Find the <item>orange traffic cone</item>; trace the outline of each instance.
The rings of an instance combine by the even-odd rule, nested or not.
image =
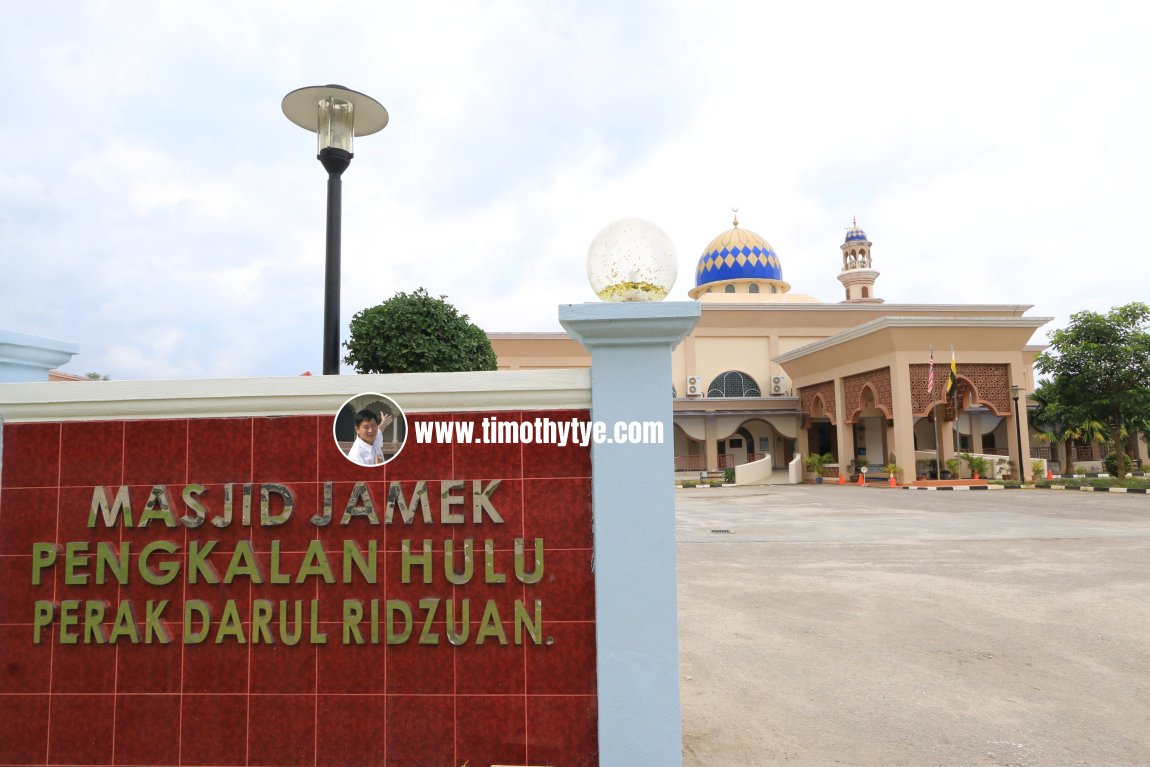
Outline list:
[[[838,477],[837,484],[843,485],[847,484],[845,474],[840,470],[838,473]]]
[[[892,473],[888,478],[888,483],[890,487],[897,487],[898,485],[895,477]]]
[[[1046,473],[1046,479],[1051,481],[1054,477],[1051,470],[1050,469],[1048,465]]]
[[[865,486],[865,475],[860,469],[858,477],[858,481],[857,483],[860,487]]]

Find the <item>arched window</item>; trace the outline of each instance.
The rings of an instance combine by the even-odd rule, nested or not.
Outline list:
[[[776,286],[772,284],[771,287],[771,293],[777,293],[777,288]]]
[[[707,397],[762,397],[761,391],[752,377],[740,371],[731,370],[723,373],[713,379],[708,388]]]
[[[725,286],[724,292],[727,293],[734,293],[736,292],[735,287],[734,285],[730,284],[729,284]]]
[[[760,290],[758,283],[752,283],[749,287],[749,292],[757,294]]]
[[[862,290],[862,298],[869,298],[869,291],[868,287],[863,286],[861,290]]]

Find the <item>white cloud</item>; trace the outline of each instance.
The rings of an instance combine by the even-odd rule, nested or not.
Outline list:
[[[1138,256],[1150,166],[1140,80],[1150,68],[1145,11],[1101,6],[1073,13],[1051,4],[976,4],[956,10],[910,3],[850,4],[695,3],[577,3],[327,4],[322,13],[347,21],[334,36],[317,22],[314,3],[55,3],[6,7],[0,30],[0,85],[15,107],[0,113],[0,140],[9,150],[0,171],[0,326],[80,342],[82,353],[68,369],[103,371],[117,378],[289,374],[320,369],[325,181],[311,138],[278,111],[282,95],[299,86],[335,81],[380,98],[393,117],[384,133],[359,139],[344,185],[343,319],[404,289],[444,294],[486,330],[557,329],[556,305],[594,299],[584,277],[585,249],[599,228],[620,217],[639,215],[659,223],[679,246],[681,278],[671,298],[685,299],[698,255],[739,205],[741,223],[774,244],[793,290],[838,301],[839,242],[853,214],[874,240],[879,292],[890,301],[1034,303],[1036,314],[1066,318],[1081,307],[1100,310],[1143,297],[1150,261]]]

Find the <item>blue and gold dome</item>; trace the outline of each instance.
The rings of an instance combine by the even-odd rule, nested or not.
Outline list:
[[[847,230],[845,241],[847,243],[859,241],[867,241],[868,239],[866,233],[857,226],[857,218],[852,223],[852,227]]]
[[[706,248],[699,260],[696,272],[696,287],[718,282],[749,279],[782,281],[781,262],[771,246],[762,237],[751,231],[739,228],[736,224],[733,228],[715,237]]]

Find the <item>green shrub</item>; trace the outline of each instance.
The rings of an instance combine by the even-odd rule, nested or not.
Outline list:
[[[972,475],[977,474],[981,477],[985,477],[988,469],[988,461],[980,456],[976,456],[968,452],[960,453],[960,458],[966,462]]]
[[[1069,479],[1054,479],[1049,483],[1055,485],[1064,485],[1069,487],[1090,486],[1098,488],[1106,488],[1117,487],[1150,489],[1150,479],[1145,478],[1129,477],[1122,480],[1115,478],[1090,478],[1080,477]]]
[[[828,452],[823,454],[813,453],[807,456],[805,463],[807,470],[812,473],[817,477],[824,476],[825,468],[827,465],[834,462],[834,455]]]
[[[735,469],[729,468],[724,470],[724,482],[729,484],[735,482]]]
[[[410,294],[400,292],[378,305],[364,309],[353,316],[349,328],[349,340],[343,344],[348,351],[343,362],[354,366],[358,373],[455,372],[497,370],[497,357],[486,334],[442,297],[434,298],[423,287]]]
[[[1129,474],[1133,470],[1132,462],[1129,456],[1124,453],[1121,454],[1112,452],[1103,461],[1103,467],[1105,472],[1116,477],[1118,474],[1118,456],[1121,455],[1125,469],[1125,473]]]

